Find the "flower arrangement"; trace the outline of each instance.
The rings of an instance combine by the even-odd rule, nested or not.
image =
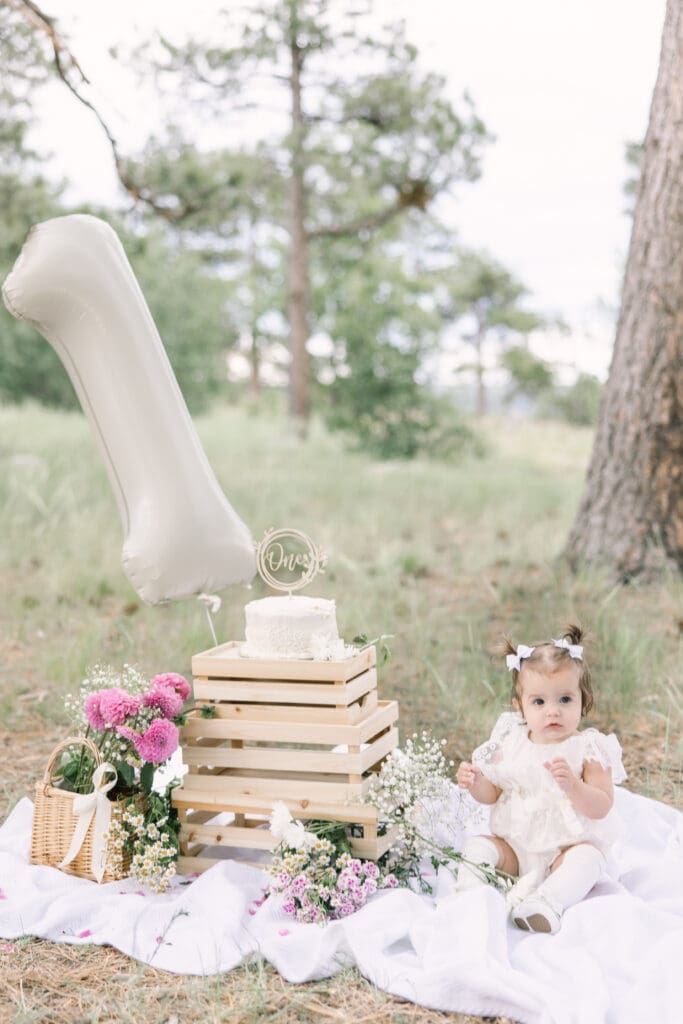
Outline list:
[[[374,779],[365,799],[377,807],[381,829],[395,829],[396,839],[381,861],[382,865],[393,872],[403,885],[415,878],[423,890],[432,891],[421,870],[421,864],[427,857],[435,871],[442,866],[457,872],[459,864],[466,863],[480,873],[484,881],[504,891],[511,886],[510,876],[484,865],[477,865],[463,857],[457,847],[464,832],[482,820],[482,811],[465,792],[454,789],[450,776],[453,761],[447,761],[443,751],[446,740],[437,741],[426,730],[407,739],[404,749],[397,748],[388,755]]]
[[[282,909],[298,921],[316,923],[345,917],[359,909],[378,889],[395,887],[398,883],[393,875],[382,872],[374,862],[353,858],[345,826],[337,822],[311,821],[306,829],[300,821],[294,821],[286,805],[279,801],[274,807],[270,820],[270,832],[280,841],[268,870],[271,876],[268,893],[283,897]]]
[[[458,849],[463,832],[482,821],[482,809],[466,794],[454,789],[450,776],[453,762],[446,759],[443,749],[446,740],[438,741],[425,731],[408,739],[403,749],[397,748],[388,755],[374,779],[365,801],[377,807],[381,830],[394,830],[395,838],[390,850],[376,863],[352,857],[350,836],[355,828],[342,823],[311,820],[306,825],[294,820],[284,802],[275,803],[270,820],[270,831],[279,841],[269,871],[271,878],[267,893],[282,897],[282,910],[300,921],[320,923],[344,917],[360,909],[371,895],[381,889],[417,883],[423,890],[432,891],[421,870],[427,858],[435,870],[442,866],[456,871],[461,863],[467,863],[479,871],[486,882],[506,892],[512,882],[508,876],[485,865],[473,865]]]
[[[190,685],[184,677],[176,673],[161,673],[148,681],[135,669],[127,665],[119,672],[107,666],[96,666],[82,683],[78,695],[66,697],[65,706],[75,731],[93,740],[103,758],[116,772],[116,783],[110,794],[111,799],[126,799],[127,805],[119,820],[113,820],[106,837],[110,854],[131,854],[131,875],[156,891],[164,891],[173,876],[178,853],[179,822],[171,803],[171,792],[179,780],[174,778],[155,793],[155,773],[169,761],[179,746],[179,725],[183,722],[183,707],[190,694]],[[91,754],[82,746],[78,751],[67,751],[61,766],[64,788],[76,793],[90,793],[95,765]]]

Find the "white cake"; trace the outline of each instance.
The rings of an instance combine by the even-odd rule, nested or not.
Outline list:
[[[337,626],[335,601],[298,595],[269,597],[248,603],[245,607],[246,631],[246,643],[242,648],[243,656],[268,659],[335,659],[344,657],[344,642],[340,639]]]

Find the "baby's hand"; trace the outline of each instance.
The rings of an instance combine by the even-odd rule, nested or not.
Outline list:
[[[462,762],[458,768],[456,774],[457,782],[461,789],[470,790],[475,786],[477,781],[482,775],[481,769],[467,762]]]
[[[574,789],[578,781],[565,758],[556,758],[551,761],[544,763],[545,767],[549,770],[556,782],[564,792],[568,792]]]

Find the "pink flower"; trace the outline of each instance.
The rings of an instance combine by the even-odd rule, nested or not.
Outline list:
[[[122,725],[128,717],[136,715],[140,707],[140,698],[130,694],[119,688],[108,689],[100,692],[100,714],[108,725],[117,726]]]
[[[139,737],[139,733],[138,733],[126,726],[122,725],[116,727],[116,732],[123,737],[133,742]]]
[[[183,705],[183,699],[181,695],[172,688],[168,686],[155,686],[145,693],[142,699],[143,706],[149,707],[158,708],[166,719],[172,719],[181,713]]]
[[[107,724],[102,716],[100,705],[102,690],[92,694],[87,697],[84,705],[84,711],[87,719],[91,727],[98,731],[102,731],[106,728]]]
[[[137,737],[134,741],[136,752],[142,761],[158,764],[167,760],[178,747],[179,737],[178,729],[172,722],[165,719],[157,719],[150,724],[145,733]]]
[[[181,696],[182,700],[187,700],[191,692],[191,688],[187,680],[181,675],[177,673],[163,673],[155,676],[150,683],[150,688],[163,687],[168,687],[172,689]]]

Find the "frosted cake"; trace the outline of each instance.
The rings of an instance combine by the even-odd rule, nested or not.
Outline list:
[[[342,659],[345,655],[345,645],[338,632],[335,601],[298,595],[269,597],[248,603],[245,607],[246,631],[246,642],[242,647],[241,653],[246,657],[270,659]]]

